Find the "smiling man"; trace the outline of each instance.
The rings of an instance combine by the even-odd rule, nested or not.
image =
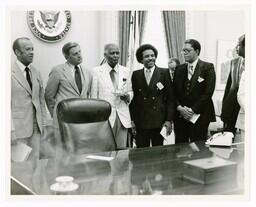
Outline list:
[[[178,66],[175,71],[174,79],[173,84],[176,97],[177,110],[175,115],[174,124],[175,136],[176,143],[189,142],[193,142],[199,140],[206,140],[207,136],[208,127],[210,122],[215,120],[215,113],[213,104],[212,97],[215,87],[215,74],[214,67],[212,63],[205,62],[199,59],[199,55],[201,50],[201,45],[197,40],[191,39],[185,40],[184,46],[182,52],[186,63]],[[199,116],[199,118],[193,123],[192,119],[193,119]]]
[[[90,73],[85,68],[82,64],[82,55],[80,47],[77,43],[72,42],[68,42],[63,46],[62,51],[64,56],[67,61],[63,64],[55,66],[50,73],[49,77],[45,91],[45,99],[50,113],[53,118],[53,123],[55,130],[55,136],[57,144],[59,147],[60,138],[58,122],[56,112],[56,108],[59,102],[65,99],[72,98],[88,98],[90,95],[91,84],[92,78]]]
[[[136,52],[136,59],[145,66],[141,69],[133,72],[132,79],[132,86],[134,94],[130,109],[131,109],[132,121],[133,119],[136,129],[136,143],[137,147],[149,147],[151,142],[151,146],[163,145],[163,138],[160,134],[161,129],[164,125],[167,130],[167,134],[170,134],[172,130],[172,126],[171,123],[173,119],[175,101],[169,73],[169,70],[157,67],[155,63],[158,53],[155,47],[149,44],[146,44],[139,47]]]
[[[118,63],[120,55],[120,48],[115,44],[111,43],[105,45],[104,51],[104,55],[106,62],[102,65],[92,69],[93,79],[91,94],[93,98],[102,99],[108,101],[111,105],[111,113],[109,119],[112,128],[116,143],[118,148],[123,148],[128,145],[127,140],[128,132],[128,128],[131,128],[131,121],[129,109],[129,104],[133,97],[133,95],[130,78],[130,73],[128,68],[122,66]]]

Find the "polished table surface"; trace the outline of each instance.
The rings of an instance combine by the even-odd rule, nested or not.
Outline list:
[[[113,159],[109,161],[103,160],[91,159],[87,157],[89,155],[63,156],[59,159],[42,159],[36,164],[31,162],[11,163],[11,176],[15,181],[19,183],[20,187],[25,189],[32,194],[45,195],[52,195],[59,194],[50,190],[50,186],[55,183],[56,176],[70,176],[74,177],[74,182],[78,184],[79,188],[75,191],[68,194],[85,195],[147,195],[151,194],[168,195],[204,195],[243,194],[244,190],[244,154],[243,149],[239,149],[235,146],[232,148],[216,148],[210,148],[201,143],[196,143],[200,151],[196,150],[188,144],[168,145],[156,147],[135,149],[137,148],[109,152],[93,153],[96,155],[107,157],[112,157]],[[237,162],[237,179],[230,181],[204,185],[193,182],[188,180],[183,177],[183,161],[218,156],[220,156],[212,151],[221,151],[225,159]],[[13,194],[18,194],[15,189],[11,189]]]

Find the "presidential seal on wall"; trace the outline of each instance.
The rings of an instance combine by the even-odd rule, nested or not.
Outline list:
[[[71,15],[70,11],[45,11],[41,10],[39,11],[28,11],[27,16],[27,21],[30,28],[34,35],[40,39],[47,42],[55,42],[59,41],[65,37],[71,26]]]

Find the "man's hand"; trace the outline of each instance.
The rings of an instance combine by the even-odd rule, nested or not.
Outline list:
[[[166,130],[167,136],[171,134],[172,130],[172,125],[170,121],[164,121],[166,122],[162,125],[166,127]]]
[[[127,93],[120,94],[120,99],[124,101],[125,103],[129,103],[130,101],[130,97],[128,93],[126,92]]]
[[[179,106],[178,105],[177,109],[180,113],[180,114],[184,119],[189,120],[192,116],[194,113],[192,109],[188,107],[184,106],[185,107]]]

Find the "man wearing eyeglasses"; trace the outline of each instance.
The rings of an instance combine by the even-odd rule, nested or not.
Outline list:
[[[206,62],[199,59],[199,55],[201,50],[201,45],[197,40],[191,39],[185,40],[184,46],[182,52],[186,63],[178,66],[175,71],[174,80],[173,82],[176,99],[177,109],[174,120],[174,127],[176,139],[176,143],[191,142],[202,140],[206,140],[207,136],[208,127],[210,122],[215,121],[215,114],[213,102],[212,97],[215,87],[215,78],[214,64]]]

